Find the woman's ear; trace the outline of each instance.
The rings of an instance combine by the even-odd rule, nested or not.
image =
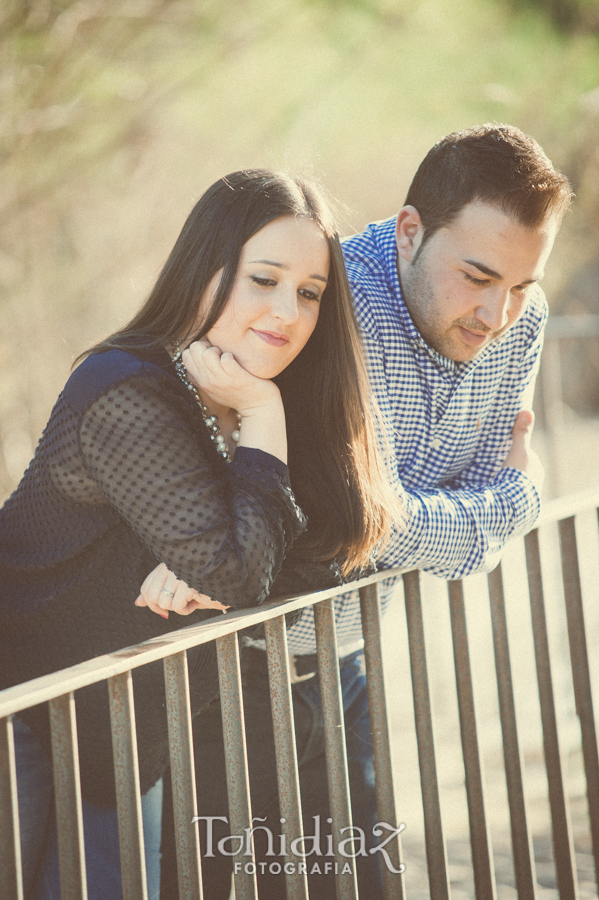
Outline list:
[[[397,218],[396,227],[396,241],[398,252],[400,257],[410,263],[420,245],[423,237],[424,231],[420,216],[416,208],[412,206],[404,206],[400,211]]]

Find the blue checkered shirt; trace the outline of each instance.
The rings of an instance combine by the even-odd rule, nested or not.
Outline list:
[[[539,493],[529,477],[516,468],[500,468],[510,445],[511,430],[519,410],[532,408],[532,396],[541,353],[547,306],[543,292],[535,286],[521,319],[467,363],[456,364],[430,348],[418,332],[403,301],[397,267],[394,218],[369,225],[364,232],[344,240],[343,251],[365,347],[371,383],[384,418],[395,453],[391,477],[405,499],[408,515],[408,528],[395,531],[377,561],[378,567],[420,568],[448,579],[495,568],[506,540],[532,529],[539,512]],[[361,637],[359,604],[356,591],[335,600],[338,643],[343,649]],[[316,652],[312,609],[307,609],[289,633],[289,651],[300,654]],[[392,585],[386,582],[381,591],[383,612],[392,594]]]

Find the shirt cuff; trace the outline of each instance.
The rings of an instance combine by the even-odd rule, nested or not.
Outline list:
[[[265,451],[255,448],[245,447],[237,447],[233,458],[233,462],[239,462],[248,465],[257,465],[264,468],[273,469],[287,484],[289,481],[289,473],[288,466],[278,458]]]
[[[533,528],[539,516],[541,503],[539,493],[533,482],[524,472],[514,467],[503,467],[493,481],[493,486],[500,487],[502,495],[508,498],[512,503],[515,515],[515,526],[510,534],[510,538],[526,533]]]

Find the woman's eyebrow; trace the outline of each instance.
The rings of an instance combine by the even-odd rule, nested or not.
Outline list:
[[[276,267],[282,269],[288,269],[289,267],[284,264],[270,260],[264,259],[260,259],[256,260],[249,260],[248,263],[253,263],[264,264]],[[328,283],[327,278],[321,275],[317,274],[312,274],[308,277],[321,281],[326,284]]]

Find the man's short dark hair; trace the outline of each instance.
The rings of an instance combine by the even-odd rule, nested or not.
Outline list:
[[[450,224],[465,206],[474,201],[481,201],[496,206],[526,227],[539,228],[548,218],[555,216],[560,219],[571,203],[573,195],[568,179],[555,168],[538,143],[514,126],[487,124],[446,135],[429,152],[421,164],[410,186],[405,204],[417,208],[424,228],[422,246],[437,230]]]

